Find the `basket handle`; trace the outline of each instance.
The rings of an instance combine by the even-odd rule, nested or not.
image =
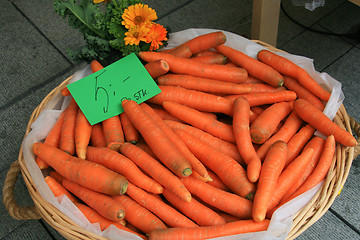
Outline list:
[[[353,130],[358,137],[358,141],[357,139],[358,144],[354,147],[354,159],[358,157],[360,153],[360,125],[354,118],[350,116],[350,125]]]
[[[15,160],[11,165],[5,179],[3,190],[3,201],[6,209],[12,218],[19,220],[39,219],[41,218],[35,206],[34,205],[25,207],[18,206],[15,200],[14,195],[14,190],[16,181],[18,176],[20,172],[20,165],[18,160]]]

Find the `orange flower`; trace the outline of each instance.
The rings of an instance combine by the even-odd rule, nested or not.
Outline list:
[[[93,0],[93,3],[97,4],[102,2],[106,3],[112,1],[110,0]]]
[[[148,28],[149,27],[151,26],[151,22],[157,18],[156,11],[151,8],[148,7],[148,5],[139,3],[138,4],[132,5],[127,8],[124,12],[122,16],[122,17],[124,21],[122,21],[122,25],[125,25],[125,28],[129,29],[133,26],[146,24]]]
[[[146,41],[146,36],[150,29],[145,27],[145,25],[134,25],[136,26],[132,26],[125,34],[126,37],[124,39],[126,45],[139,45],[139,42],[142,41]]]
[[[151,28],[150,27],[150,31],[146,37],[146,42],[149,43],[151,42],[150,49],[151,51],[159,48],[159,45],[163,45],[162,41],[166,41],[167,39],[166,34],[167,36],[167,32],[166,30],[162,25],[158,24],[153,24]]]

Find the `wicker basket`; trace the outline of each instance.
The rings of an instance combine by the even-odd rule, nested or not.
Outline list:
[[[78,226],[64,214],[44,199],[36,189],[31,176],[26,167],[21,147],[19,153],[18,160],[12,163],[6,177],[3,190],[3,198],[6,209],[13,218],[18,220],[37,219],[42,218],[63,236],[68,239],[107,239],[98,235],[88,231]],[[359,139],[357,147],[347,147],[337,144],[336,159],[330,169],[322,187],[303,209],[300,210],[294,217],[292,227],[287,239],[294,239],[308,228],[324,215],[340,192],[348,176],[352,162],[360,153]],[[17,178],[20,171],[30,194],[34,202],[34,206],[26,207],[18,206],[14,198],[14,189]],[[342,104],[334,119],[335,123],[342,127],[351,133],[354,131],[359,138],[360,132],[360,124],[347,114],[344,106]],[[46,105],[52,98],[64,88],[71,78],[69,77],[47,95],[40,104],[34,111],[29,120],[25,136],[31,131],[30,125],[35,121]],[[255,40],[253,41],[264,46],[273,51],[282,51],[270,45],[264,43],[260,41]]]

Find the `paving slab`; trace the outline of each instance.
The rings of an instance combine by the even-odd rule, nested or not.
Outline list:
[[[0,81],[1,85],[0,94],[0,107],[33,87],[43,83],[47,79],[55,75],[60,71],[70,66],[70,64],[37,30],[32,24],[28,22],[26,18],[8,1],[0,1],[0,32],[2,36],[2,40],[0,43],[0,64],[2,67],[0,73]]]
[[[338,219],[335,215],[328,211],[316,222],[302,233],[296,240],[314,240],[339,239],[356,240],[360,238],[360,235],[344,223]]]
[[[251,15],[252,7],[252,1],[247,0],[245,1],[228,0],[224,1],[205,0],[194,0],[180,9],[165,17],[160,20],[159,23],[170,26],[173,32],[191,28],[205,28],[218,29],[227,31],[231,30],[232,26],[242,20],[244,16],[248,16]]]
[[[45,240],[49,239],[49,240],[53,239],[51,237],[45,229],[40,223],[39,221],[35,220],[31,220],[25,222],[11,232],[3,238],[1,239],[6,240],[11,240],[26,239],[30,240],[34,239],[41,239]]]

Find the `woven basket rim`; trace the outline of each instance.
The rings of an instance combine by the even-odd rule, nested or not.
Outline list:
[[[354,147],[347,147],[337,144],[336,154],[335,159],[321,188],[305,207],[296,214],[293,219],[293,224],[289,233],[286,239],[294,239],[302,233],[324,215],[340,192],[348,176],[352,162],[354,159]],[[80,227],[76,224],[63,213],[43,198],[37,190],[34,184],[30,173],[27,168],[24,160],[21,145],[18,158],[22,175],[31,197],[41,217],[51,226],[67,239],[107,239]],[[48,94],[33,112],[29,120],[24,138],[30,132],[32,123],[36,120],[48,102],[65,87],[70,80],[72,76],[70,76]],[[352,134],[350,121],[350,117],[347,113],[344,106],[342,104],[334,119],[335,123],[342,127]],[[273,51],[282,51],[270,45],[257,40],[251,40],[257,43],[264,46]]]

